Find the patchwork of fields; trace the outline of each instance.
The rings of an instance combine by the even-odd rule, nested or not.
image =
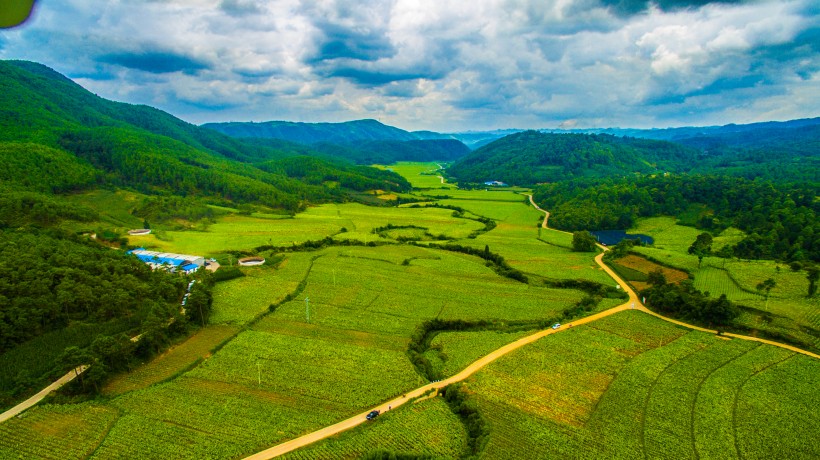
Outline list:
[[[541,280],[584,279],[609,286],[616,284],[593,262],[593,254],[571,252],[571,235],[538,228],[542,215],[513,190],[459,190],[421,173],[439,166],[419,163],[390,166],[430,195],[448,195],[437,203],[465,209],[463,217],[446,208],[422,207],[374,208],[352,203],[319,206],[293,217],[227,215],[203,231],[165,231],[162,239],[147,236],[143,243],[160,249],[214,255],[266,245],[287,245],[328,237],[381,245],[359,246],[334,245],[315,250],[287,252],[281,265],[241,269],[246,276],[216,284],[211,324],[150,362],[107,383],[103,398],[75,404],[44,404],[0,425],[0,458],[237,458],[325,427],[428,383],[409,357],[408,348],[422,326],[430,320],[486,322],[495,329],[443,330],[433,335],[423,357],[435,373],[449,377],[492,351],[532,332],[535,323],[555,318],[587,296],[582,290],[547,288]],[[487,436],[480,458],[819,458],[820,450],[815,442],[820,394],[810,386],[820,373],[820,361],[767,345],[692,332],[637,311],[626,311],[543,338],[497,360],[465,381],[468,397],[486,424]],[[469,425],[440,398],[433,397],[386,412],[374,421],[287,455],[294,459],[358,458],[377,451],[443,458],[463,458],[471,454]],[[820,308],[803,308],[801,276],[767,263],[752,266],[732,261],[720,266],[707,257],[700,268],[685,251],[695,236],[662,219],[646,221],[639,230],[656,238],[657,248],[640,248],[642,252],[695,273],[695,283],[739,301],[763,299],[754,289],[757,278],[775,273],[778,282],[769,299],[770,312],[803,324],[817,324]],[[455,244],[491,251],[536,280],[526,283],[499,276],[483,258],[419,245],[399,244],[398,237],[425,232],[446,238]],[[415,227],[378,235],[372,231],[390,225]],[[477,217],[493,218],[497,226],[476,236],[485,226]],[[612,308],[623,300],[603,299],[596,309]]]
[[[745,260],[705,257],[699,265],[697,256],[687,254],[688,247],[700,231],[692,228],[676,225],[673,218],[652,218],[639,222],[637,229],[651,235],[656,239],[654,247],[636,247],[635,252],[669,266],[678,268],[692,274],[696,288],[715,297],[726,295],[728,299],[746,308],[736,322],[741,327],[765,332],[816,350],[820,349],[820,300],[806,298],[809,284],[805,270],[794,272],[785,264],[767,260]],[[715,248],[738,241],[739,230],[727,229],[715,238]],[[767,296],[757,288],[758,283],[771,278],[776,283]],[[637,287],[642,286],[639,282],[633,284]]]

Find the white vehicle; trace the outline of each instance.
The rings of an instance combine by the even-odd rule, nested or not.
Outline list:
[[[561,327],[561,324],[559,323],[555,323],[552,327],[553,330],[555,330]]]

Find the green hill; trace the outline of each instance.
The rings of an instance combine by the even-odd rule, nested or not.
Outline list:
[[[608,135],[560,134],[547,134],[534,131],[526,131],[501,138],[473,152],[450,167],[447,172],[458,181],[468,183],[481,183],[488,180],[497,180],[516,185],[532,185],[545,182],[553,182],[582,177],[601,177],[627,175],[633,173],[649,173],[685,170],[692,166],[697,156],[697,151],[673,143],[631,138],[620,138]]]
[[[345,190],[318,183],[307,184],[296,178],[316,174],[304,168],[321,169],[324,181],[339,182],[341,176],[353,176],[358,189],[406,190],[410,185],[398,175],[339,163],[309,162],[295,177],[272,171],[271,162],[300,154],[320,154],[277,144],[248,143],[185,122],[157,109],[108,101],[93,94],[53,70],[36,63],[21,61],[2,61],[0,65],[0,154],[8,168],[3,172],[7,188],[56,192],[77,190],[100,185],[134,188],[146,193],[168,193],[186,196],[215,197],[294,211],[308,203],[347,199]],[[266,169],[258,168],[256,163],[265,163]]]

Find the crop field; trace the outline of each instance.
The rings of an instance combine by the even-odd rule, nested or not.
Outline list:
[[[433,189],[419,192],[416,194],[429,197],[435,197],[446,196],[446,199],[463,200],[489,201],[496,202],[523,202],[525,197],[517,193],[518,189],[513,190],[509,189],[491,189],[487,190],[483,189],[473,190],[456,189],[444,190],[437,190]]]
[[[346,256],[347,248],[333,248],[324,252],[325,256],[316,260],[307,283],[307,287],[298,300],[282,304],[273,315],[286,320],[306,322],[305,296],[309,298],[310,320],[317,325],[367,332],[403,336],[409,336],[422,321],[433,318],[479,320],[532,320],[548,318],[582,299],[583,293],[571,290],[537,287],[499,277],[480,258],[446,251],[402,246],[398,248],[412,248],[407,264],[378,260],[382,248],[373,248],[368,258]],[[427,251],[426,258],[414,258],[419,250]],[[389,248],[387,253],[392,255],[397,248]],[[437,280],[432,287],[430,280]]]
[[[489,330],[491,331],[471,331],[439,332],[431,342],[430,349],[424,354],[434,365],[434,369],[439,372],[442,377],[448,377],[456,374],[473,362],[494,350],[534,332],[530,331],[508,332]]]
[[[332,438],[282,456],[285,460],[319,460],[358,459],[370,452],[383,451],[405,454],[426,455],[435,458],[461,458],[467,449],[466,433],[462,423],[441,398],[432,398],[413,404],[406,404],[399,408],[382,414],[375,420]]]
[[[103,395],[112,396],[143,388],[170,378],[184,371],[198,361],[207,357],[213,349],[226,340],[239,330],[234,327],[217,325],[203,328],[182,343],[173,347],[164,353],[129,373],[120,374],[108,382],[103,389]]]
[[[438,164],[434,162],[398,162],[392,165],[373,165],[378,168],[391,170],[399,174],[409,181],[414,188],[447,189],[454,187],[446,182],[442,184],[438,173],[434,173],[440,168]]]
[[[654,217],[639,219],[635,227],[633,227],[629,232],[645,234],[653,238],[655,248],[660,249],[664,249],[680,253],[686,254],[689,247],[703,231],[692,227],[677,225],[675,219],[671,217]]]
[[[490,427],[490,441],[481,458],[531,458],[532,451],[559,458],[576,458],[579,451],[592,458],[816,458],[820,452],[813,433],[820,420],[816,409],[820,396],[812,387],[810,376],[820,372],[820,361],[771,346],[740,340],[721,340],[712,335],[683,329],[638,312],[628,311],[541,340],[496,361],[468,380],[468,385]]]
[[[221,217],[216,223],[212,224],[204,231],[161,231],[161,239],[154,233],[145,236],[129,237],[130,244],[141,245],[156,250],[189,254],[210,255],[220,254],[232,250],[243,250],[265,245],[288,245],[309,240],[317,240],[339,232],[341,226],[337,221],[293,218],[284,219],[278,216],[272,218],[237,215],[227,215]]]
[[[60,460],[67,459],[85,459],[94,451],[119,415],[116,409],[92,403],[83,403],[74,405],[47,405],[33,408],[14,418],[0,424],[0,458],[26,460],[36,458]]]
[[[678,283],[683,280],[688,279],[688,274],[682,271],[660,265],[641,257],[630,254],[616,260],[612,263],[618,273],[627,280],[639,291],[644,289],[649,286],[646,282],[648,274],[656,270],[660,270],[664,275],[668,283]]]
[[[286,258],[276,270],[270,267],[255,267],[242,269],[246,276],[218,283],[214,288],[214,300],[212,313],[209,322],[213,324],[232,324],[239,325],[244,324],[268,310],[269,305],[279,302],[292,292],[307,274],[312,258],[312,253],[289,253]]]
[[[736,322],[740,326],[764,331],[786,337],[810,347],[820,347],[820,302],[807,298],[808,284],[805,271],[792,272],[787,265],[774,261],[726,259],[714,257],[705,257],[699,267],[697,257],[688,254],[684,236],[697,230],[686,227],[675,225],[671,217],[641,220],[637,231],[648,233],[656,229],[655,247],[635,247],[636,252],[690,272],[694,275],[694,284],[696,288],[715,297],[725,294],[728,299],[755,310],[744,310]],[[713,250],[724,244],[733,244],[743,237],[743,232],[730,228],[714,239]],[[770,291],[768,302],[765,293],[756,289],[758,284],[771,277],[777,285]],[[664,238],[671,238],[671,244]]]

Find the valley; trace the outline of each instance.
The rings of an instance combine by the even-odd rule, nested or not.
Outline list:
[[[73,369],[86,369],[34,406],[0,423],[0,459],[217,458],[379,459],[476,458],[817,458],[818,394],[812,386],[820,372],[820,333],[817,152],[820,120],[676,130],[507,130],[448,134],[398,129],[372,119],[341,123],[264,122],[193,125],[156,108],[107,101],[46,66],[28,61],[0,61],[0,267],[0,409],[10,409]],[[598,246],[590,230],[647,235],[645,242],[627,238]],[[127,252],[138,247],[159,253],[150,266]],[[168,266],[169,253],[186,255],[186,265]]]

